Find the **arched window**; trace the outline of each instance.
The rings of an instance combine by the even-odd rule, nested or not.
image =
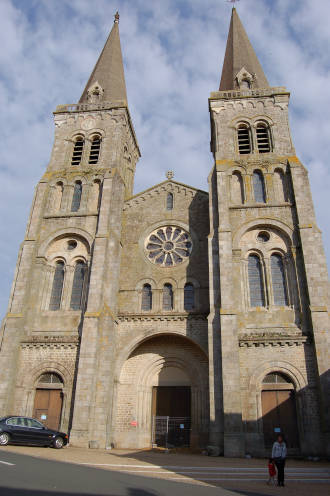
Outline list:
[[[282,256],[278,254],[271,254],[271,267],[272,283],[274,303],[275,305],[284,306],[288,306],[288,298],[283,260]]]
[[[101,140],[100,136],[95,136],[92,141],[89,158],[89,164],[97,164],[99,157],[100,152]]]
[[[150,311],[152,308],[152,289],[150,284],[144,284],[142,291],[142,297],[141,306],[141,310],[146,311]]]
[[[258,255],[251,254],[248,258],[248,275],[250,295],[250,303],[251,307],[261,307],[265,306],[265,294],[263,277],[263,273],[260,259]]]
[[[173,195],[172,193],[168,193],[167,196],[167,201],[166,206],[167,210],[171,210],[173,209],[173,205],[174,201]]]
[[[184,287],[184,309],[188,311],[194,309],[195,303],[194,287],[193,284],[189,283],[186,283]]]
[[[251,153],[252,148],[251,141],[251,132],[250,127],[246,124],[240,124],[237,130],[238,147],[239,153],[240,154],[247,154]]]
[[[289,378],[285,375],[281,373],[277,372],[273,372],[266,375],[263,380],[263,384],[289,384],[293,386],[291,379]]]
[[[90,210],[92,210],[94,211],[98,209],[100,200],[100,195],[101,185],[99,180],[94,180],[96,181],[93,181],[91,193],[90,206]]]
[[[242,177],[240,173],[241,172],[236,171],[232,174],[231,181],[231,195],[232,203],[239,204],[243,204],[244,202],[244,189]]]
[[[63,183],[61,182],[57,182],[59,183],[56,183],[54,192],[53,201],[53,206],[52,204],[53,209],[55,212],[59,210],[60,210],[62,201],[63,193]]]
[[[51,295],[49,309],[52,310],[58,310],[60,307],[63,288],[64,278],[64,262],[59,260],[56,264]]]
[[[258,152],[261,153],[267,153],[271,151],[271,147],[270,132],[269,127],[267,124],[263,123],[258,123],[256,129],[256,133]]]
[[[163,288],[163,310],[173,310],[173,292],[172,285],[168,283],[166,283]]]
[[[82,261],[77,261],[75,268],[72,289],[70,307],[73,310],[80,310],[82,307],[83,291],[86,272],[86,264]]]
[[[38,384],[47,385],[63,385],[63,381],[61,377],[57,374],[52,372],[49,372],[42,374],[39,379]]]
[[[253,172],[253,184],[254,196],[255,202],[261,203],[265,203],[266,201],[266,196],[264,178],[262,172],[257,170]]]
[[[76,141],[75,142],[72,155],[71,164],[73,166],[77,166],[81,163],[84,145],[84,141],[83,137],[77,137]]]
[[[80,207],[82,191],[82,185],[81,181],[76,181],[74,186],[73,199],[72,197],[71,211],[74,212],[78,211]]]
[[[249,80],[245,79],[244,78],[241,82],[240,87],[240,89],[249,89],[251,88],[251,84]]]
[[[288,201],[286,179],[285,175],[282,170],[278,169],[276,169],[274,173],[273,179],[274,189],[274,194],[275,200],[279,201],[280,202],[284,202]]]

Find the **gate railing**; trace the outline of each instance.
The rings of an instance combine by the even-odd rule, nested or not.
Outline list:
[[[191,417],[188,417],[153,416],[152,435],[152,445],[165,447],[190,446]]]

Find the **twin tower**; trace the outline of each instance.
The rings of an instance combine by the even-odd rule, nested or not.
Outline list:
[[[320,232],[316,223],[307,172],[295,154],[288,122],[289,93],[285,88],[270,86],[237,14],[233,8],[219,91],[210,94],[211,149],[214,161],[209,177],[209,193],[175,181],[169,176],[167,180],[133,196],[134,173],[140,152],[128,107],[119,32],[119,15],[78,103],[58,106],[55,112],[55,140],[48,168],[37,185],[25,236],[19,254],[8,309],[1,330],[0,375],[0,415],[31,415],[53,428],[69,431],[71,445],[94,448],[144,448],[154,446],[194,446],[227,456],[267,455],[277,432],[285,436],[290,454],[330,455],[329,290],[326,262]]]

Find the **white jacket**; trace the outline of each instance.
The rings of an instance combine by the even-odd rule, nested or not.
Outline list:
[[[272,450],[272,458],[280,458],[284,459],[286,458],[287,452],[286,443],[284,442],[280,443],[276,441],[277,442],[274,442]]]

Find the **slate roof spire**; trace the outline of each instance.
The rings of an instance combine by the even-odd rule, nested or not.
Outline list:
[[[127,96],[122,55],[119,32],[119,13],[116,11],[114,24],[107,40],[90,77],[78,103],[104,101],[112,101],[125,100],[127,103]]]
[[[268,88],[269,84],[254,50],[251,44],[244,28],[237,13],[233,7],[228,37],[219,90],[222,91],[236,89],[240,89],[243,80],[245,83],[245,87],[256,88]]]

